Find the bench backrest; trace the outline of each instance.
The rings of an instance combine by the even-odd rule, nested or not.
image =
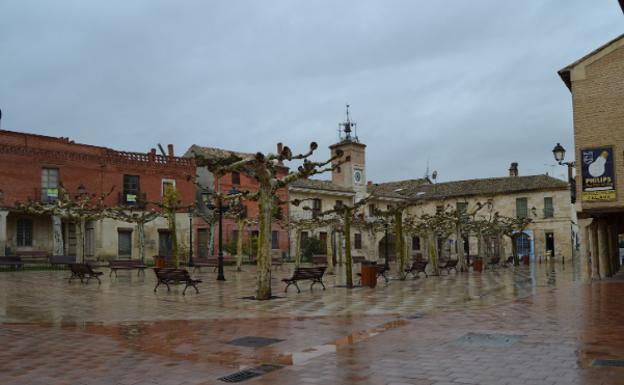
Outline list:
[[[458,264],[458,260],[448,260],[446,264],[446,267],[454,267]]]
[[[49,256],[49,263],[52,264],[69,264],[76,263],[76,256],[71,256],[62,255],[58,256]]]
[[[191,280],[190,276],[187,270],[183,269],[163,268],[155,268],[154,270],[156,275],[159,280],[185,281]]]
[[[145,265],[139,260],[111,260],[110,262],[109,260],[109,265],[111,268],[116,267],[141,267]]]
[[[295,269],[292,279],[295,280],[303,279],[320,278],[322,277],[326,269],[326,266],[322,266],[318,267],[300,267]]]
[[[18,263],[22,262],[22,260],[20,256],[3,256],[5,257],[0,257],[0,261],[3,262]]]
[[[92,269],[90,265],[81,263],[70,263],[69,266],[72,273],[83,274],[93,274],[94,272]]]
[[[428,263],[428,261],[417,260],[412,263],[411,270],[424,270],[426,267]]]

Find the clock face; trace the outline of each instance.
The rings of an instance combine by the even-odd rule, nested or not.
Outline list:
[[[355,184],[361,184],[363,180],[362,170],[354,170],[353,176]]]

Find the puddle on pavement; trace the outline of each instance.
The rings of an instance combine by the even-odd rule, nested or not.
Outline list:
[[[291,365],[293,366],[302,365],[313,359],[329,353],[335,353],[339,348],[356,344],[367,340],[384,332],[401,327],[410,323],[406,320],[400,319],[393,321],[387,322],[379,326],[364,330],[357,331],[349,335],[337,339],[332,342],[308,348],[298,352],[284,354],[277,357],[277,362],[283,365]]]

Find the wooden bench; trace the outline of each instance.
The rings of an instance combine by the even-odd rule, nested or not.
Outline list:
[[[279,266],[281,271],[283,266],[284,262],[282,258],[280,257],[272,257],[271,261],[271,265],[276,268]]]
[[[294,285],[297,289],[299,294],[301,292],[299,287],[296,281],[309,280],[313,281],[309,289],[312,290],[314,284],[319,283],[321,284],[324,291],[326,289],[322,281],[322,278],[326,269],[326,266],[321,266],[317,267],[300,267],[295,269],[291,278],[285,278],[281,280],[288,284],[283,292],[287,292],[289,286]]]
[[[218,259],[216,258],[199,258],[197,259],[193,259],[193,271],[197,270],[200,271],[202,267],[207,267],[214,268],[213,272],[218,270]]]
[[[110,278],[114,272],[117,277],[117,270],[132,270],[137,269],[137,275],[143,274],[144,276],[144,271],[147,266],[139,260],[109,260],[109,266],[111,270],[109,276]]]
[[[457,271],[456,267],[458,263],[458,260],[454,260],[448,259],[444,265],[438,265],[439,269],[448,271],[447,272],[449,275],[451,270],[455,270],[455,273],[457,273]]]
[[[49,253],[45,251],[17,251],[15,256],[21,257],[24,263],[35,264],[46,264],[48,261]]]
[[[384,278],[386,284],[389,282],[389,278],[385,275],[390,269],[388,266],[387,270],[385,264],[381,263],[383,264],[377,264],[375,265],[376,269],[376,274],[377,278],[382,277]],[[357,274],[360,278],[360,283],[361,281],[361,273],[357,273]]]
[[[418,277],[420,273],[424,273],[427,279],[428,275],[425,270],[428,263],[428,261],[418,260],[414,260],[411,266],[410,267],[405,269],[405,273],[412,274],[414,278]]]
[[[61,255],[57,256],[49,256],[48,261],[50,265],[55,266],[60,266],[72,264],[76,263],[76,256],[72,256]]]
[[[352,264],[356,264],[361,263],[366,260],[365,256],[353,256],[351,257],[352,261]]]
[[[156,292],[159,285],[163,284],[167,286],[168,292],[170,292],[170,284],[178,284],[185,283],[185,287],[182,294],[184,295],[188,287],[193,287],[196,291],[196,293],[200,293],[196,285],[202,282],[200,279],[195,279],[191,278],[189,273],[186,269],[164,268],[153,268],[157,279],[157,283],[153,291]]]
[[[0,266],[7,266],[11,267],[15,269],[19,269],[23,267],[23,262],[20,256],[2,256],[4,257],[0,257]]]
[[[488,263],[488,266],[492,268],[493,269],[500,266],[501,259],[500,256],[495,256],[497,257],[492,257]]]
[[[96,279],[100,285],[101,283],[99,277],[103,272],[94,271],[90,265],[85,263],[75,263],[69,264],[70,272],[71,270],[71,275],[68,280],[68,284],[74,279],[80,279],[81,283],[85,283],[86,278],[86,285],[92,277]]]

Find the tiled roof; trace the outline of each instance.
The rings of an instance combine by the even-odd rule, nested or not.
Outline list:
[[[291,187],[298,188],[317,190],[344,192],[354,193],[354,191],[348,188],[341,186],[335,184],[329,181],[324,180],[306,179],[300,179],[290,184]]]
[[[421,191],[420,186],[431,184],[431,182],[426,178],[419,179],[414,179],[373,184],[367,186],[367,192],[379,197],[383,197],[400,199],[404,199],[411,194],[409,193]]]
[[[525,192],[551,190],[564,190],[569,189],[569,185],[565,182],[547,175],[534,175],[532,176],[502,177],[446,182],[428,185],[422,185],[415,189],[411,189],[408,194],[410,198],[427,200],[480,195],[494,195]],[[425,194],[417,194],[420,192]]]

